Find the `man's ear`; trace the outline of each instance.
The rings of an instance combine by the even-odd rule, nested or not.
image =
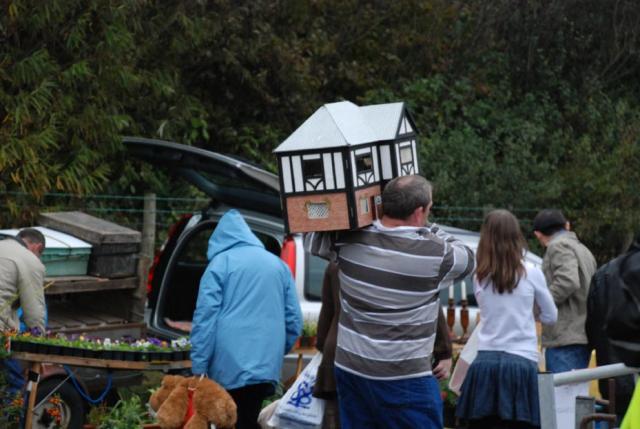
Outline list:
[[[415,226],[419,226],[420,220],[423,216],[424,211],[424,207],[420,206],[422,207],[417,207],[412,214],[411,213],[410,220],[411,224]]]
[[[534,231],[534,235],[543,246],[546,246],[547,239],[546,235],[545,235],[539,231]]]
[[[27,248],[35,255],[39,258],[41,257],[42,253],[44,250],[44,244],[40,243],[27,243]]]

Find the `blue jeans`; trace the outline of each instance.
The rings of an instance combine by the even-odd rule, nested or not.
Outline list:
[[[570,345],[561,347],[547,348],[545,354],[546,368],[548,372],[556,373],[570,371],[570,370],[587,368],[588,366],[591,354],[589,347],[586,345]]]
[[[434,376],[427,376],[391,381],[369,379],[335,368],[336,382],[337,386],[340,418],[342,429],[443,429],[443,406],[438,383]]]
[[[25,384],[23,372],[22,367],[20,363],[14,359],[0,359],[0,371],[2,371],[4,377],[7,384],[7,392],[12,395],[22,390]]]

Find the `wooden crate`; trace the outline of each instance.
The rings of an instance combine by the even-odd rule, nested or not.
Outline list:
[[[77,211],[55,212],[41,214],[38,219],[39,224],[77,237],[92,244],[93,248],[88,265],[88,274],[94,276],[112,278],[132,276],[136,274],[139,248],[141,240],[141,233],[132,229]]]

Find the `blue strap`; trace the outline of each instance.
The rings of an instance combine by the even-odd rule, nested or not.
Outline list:
[[[93,399],[89,396],[78,382],[73,372],[65,365],[63,365],[64,368],[71,380],[75,388],[82,398],[91,404],[96,405],[102,403],[110,390],[112,386],[112,373],[108,372],[107,386],[106,386],[104,391],[95,399]]]

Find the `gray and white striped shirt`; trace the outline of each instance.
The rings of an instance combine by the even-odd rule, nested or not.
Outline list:
[[[406,226],[387,228],[377,221],[371,226],[361,230],[336,233],[310,233],[305,236],[305,247],[313,254],[330,259],[337,259],[339,270],[341,307],[335,365],[344,370],[366,378],[390,380],[417,377],[431,374],[431,360],[437,327],[439,299],[439,291],[471,273],[474,268],[474,255],[471,249],[437,227],[412,227]]]

